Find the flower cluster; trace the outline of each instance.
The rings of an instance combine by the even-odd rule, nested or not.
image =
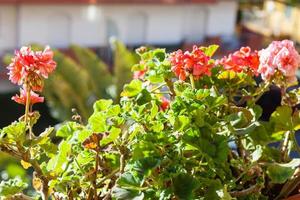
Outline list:
[[[192,52],[188,52],[188,51],[184,52],[181,50],[179,50],[170,54],[170,61],[172,66],[172,70],[179,78],[179,79],[184,81],[191,73],[195,79],[199,79],[201,77],[205,75],[210,75],[212,71],[210,71],[213,66],[209,61],[210,61],[210,57],[205,54],[199,47],[195,46],[194,46]]]
[[[292,41],[286,40],[282,40],[284,41],[273,41],[266,49],[262,49],[259,53],[260,59],[259,57],[260,63],[258,70],[258,71],[261,75],[263,80],[270,80],[273,75],[274,75],[276,71],[278,71],[283,75],[285,76],[287,81],[290,83],[292,83],[296,81],[296,77],[295,75],[297,70],[300,65],[300,56],[298,52],[296,50]]]
[[[259,59],[258,52],[256,51],[251,51],[251,47],[243,47],[238,51],[234,52],[233,54],[229,54],[229,56],[216,61],[216,64],[220,64],[221,65],[227,70],[231,70],[238,73],[242,72],[249,73],[257,75],[257,71],[259,64]]]
[[[36,91],[41,92],[43,88],[43,79],[48,77],[49,74],[53,72],[56,67],[56,63],[53,59],[53,53],[48,46],[42,51],[34,51],[29,47],[22,47],[18,52],[17,50],[11,64],[7,67],[9,71],[8,75],[11,82],[15,84],[22,85],[23,89],[20,90],[20,96],[14,96],[12,99],[18,103],[22,104],[26,104],[26,93],[29,92],[30,96],[30,105],[33,105],[35,103],[43,102],[44,99],[33,92]]]
[[[48,46],[44,51],[35,51],[37,52],[32,51],[30,47],[22,47],[20,50],[15,52],[15,56],[12,60],[12,63],[8,67],[9,71],[8,75],[12,83],[20,85],[27,84],[25,85],[34,91],[42,91],[43,87],[43,78],[48,78],[48,74],[54,71],[56,64],[53,60],[53,53]]]

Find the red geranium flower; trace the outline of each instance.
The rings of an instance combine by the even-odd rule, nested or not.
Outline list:
[[[170,103],[169,99],[168,99],[164,97],[162,97],[161,101],[162,100],[160,107],[161,109],[162,110],[164,111],[169,108],[170,104]]]
[[[16,102],[20,104],[26,105],[26,103],[27,97],[25,89],[20,89],[20,95],[16,95],[12,97],[12,101],[13,100]],[[44,97],[41,97],[37,94],[32,91],[30,93],[30,105],[33,105],[37,103],[41,103],[44,102]]]
[[[179,78],[179,79],[184,81],[189,74],[193,75],[195,79],[198,79],[204,75],[210,75],[211,73],[210,71],[213,65],[209,63],[210,59],[210,57],[206,55],[205,54],[201,49],[194,45],[192,53],[187,51],[183,53],[182,50],[179,50],[170,54],[170,61],[172,66],[172,70]]]
[[[227,57],[225,57],[215,62],[218,64],[221,64],[226,70],[230,70],[234,71],[238,73],[243,72],[249,73],[249,72],[254,74],[257,75],[257,72],[259,64],[260,64],[259,59],[258,52],[256,51],[251,52],[251,48],[249,47],[242,47],[240,50],[235,52]]]
[[[32,51],[30,47],[22,47],[20,50],[15,52],[15,56],[12,60],[12,63],[8,67],[9,71],[8,75],[12,83],[20,85],[24,84],[26,82],[31,89],[35,91],[41,91],[43,87],[43,78],[48,78],[48,74],[50,74],[56,67],[56,63],[53,59],[53,53],[48,46],[44,51],[38,51],[36,52]]]

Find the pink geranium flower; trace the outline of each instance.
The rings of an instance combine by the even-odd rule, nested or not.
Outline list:
[[[26,96],[26,91],[24,89],[20,89],[20,95],[16,95],[12,97],[12,101],[13,100],[18,103],[21,104],[26,105],[27,95]],[[44,97],[41,97],[37,94],[32,91],[30,93],[30,105],[33,105],[37,103],[40,103],[44,102]]]
[[[25,84],[29,84],[32,90],[37,91],[41,91],[43,86],[42,78],[48,78],[48,74],[52,73],[56,67],[56,63],[53,59],[53,53],[48,46],[44,51],[38,51],[36,52],[32,51],[30,47],[22,47],[20,50],[15,52],[15,56],[12,60],[12,63],[8,66],[9,74],[8,72],[9,78],[12,83],[20,85]]]
[[[276,71],[280,71],[279,72],[286,77],[287,82],[291,83],[296,81],[296,75],[295,75],[297,70],[300,65],[300,56],[298,52],[296,50],[292,41],[286,40],[282,40],[284,41],[275,41],[270,44],[266,49],[262,49],[259,53],[260,59],[260,64],[258,70],[258,72],[262,74],[261,75],[263,80],[268,80],[272,78]]]

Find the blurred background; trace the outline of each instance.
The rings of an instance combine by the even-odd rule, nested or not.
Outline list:
[[[139,60],[133,50],[142,45],[163,47],[170,51],[180,48],[190,50],[193,44],[201,45],[218,44],[221,48],[217,54],[217,58],[236,50],[241,46],[249,46],[254,49],[259,49],[266,46],[271,40],[287,38],[300,43],[300,1],[286,0],[267,1],[257,0],[118,0],[0,0],[0,56],[2,61],[0,69],[0,127],[6,126],[22,115],[24,107],[15,104],[9,99],[19,90],[8,81],[6,66],[9,64],[13,51],[24,45],[30,45],[39,50],[45,45],[50,45],[55,51],[55,59],[58,64],[56,72],[46,81],[44,93],[46,104],[35,105],[42,115],[39,125],[43,127],[56,124],[70,118],[72,114],[71,109],[75,108],[85,121],[91,112],[91,106],[96,99],[103,98],[112,98],[118,102],[118,95],[124,84],[132,78],[131,66]]]

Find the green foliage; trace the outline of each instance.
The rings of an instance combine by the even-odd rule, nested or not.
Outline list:
[[[36,138],[27,138],[32,127],[26,127],[22,118],[1,130],[0,150],[20,160],[23,167],[34,171],[33,188],[46,199],[49,194],[52,198],[73,199],[99,199],[134,200],[151,199],[167,200],[172,199],[189,200],[274,199],[289,196],[299,176],[299,159],[290,158],[289,152],[296,150],[300,153],[298,145],[295,140],[295,132],[300,126],[300,116],[293,103],[288,97],[274,112],[269,121],[261,122],[262,108],[255,104],[259,96],[263,94],[267,86],[263,84],[257,85],[250,74],[228,71],[219,66],[214,68],[211,75],[190,82],[177,79],[172,72],[168,53],[163,49],[152,49],[142,48],[137,51],[142,61],[136,64],[135,56],[115,41],[117,64],[115,74],[107,77],[107,84],[113,78],[117,87],[126,83],[120,92],[119,103],[109,99],[97,100],[87,111],[87,122],[77,120],[66,122],[56,129],[48,128]],[[91,89],[101,93],[106,90],[97,79],[79,84],[77,78],[70,78],[76,74],[86,78],[108,73],[103,63],[90,51],[74,46],[80,64],[90,68],[84,71],[82,67],[71,68],[75,62],[59,53],[55,56],[66,60],[61,62],[70,64],[70,74],[61,69],[48,81],[53,81],[60,76],[71,85],[76,84],[76,88],[72,88],[69,94]],[[26,185],[8,181],[3,183],[2,196],[7,196],[22,192]],[[145,70],[144,76],[131,81],[121,78],[126,67],[121,63],[132,63],[133,71]],[[217,45],[201,49],[209,56],[217,50]],[[85,104],[90,94],[83,95],[76,100]],[[51,136],[54,131],[59,142],[53,143]],[[271,142],[280,142],[279,147],[270,147]]]
[[[1,181],[0,184],[0,196],[9,197],[16,194],[21,192],[26,188],[28,187],[28,184],[23,182],[20,178],[13,178],[15,179],[10,179],[7,181]]]

